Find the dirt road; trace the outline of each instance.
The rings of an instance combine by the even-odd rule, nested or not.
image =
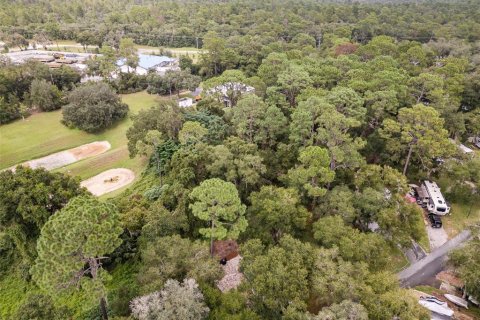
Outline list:
[[[105,152],[111,148],[110,142],[106,141],[97,141],[88,144],[82,145],[78,147],[63,151],[51,154],[47,156],[40,158],[32,160],[19,164],[23,166],[27,166],[34,169],[42,167],[47,170],[51,170],[59,168],[76,162],[84,159],[96,156]],[[14,169],[17,165],[16,165],[7,169]]]

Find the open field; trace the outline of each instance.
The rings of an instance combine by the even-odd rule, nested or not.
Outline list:
[[[198,49],[193,47],[183,47],[179,48],[167,47],[156,47],[144,45],[136,45],[139,53],[148,54],[159,54],[162,50],[171,52],[174,57],[178,58],[183,55],[188,55],[194,62],[198,62],[202,49]],[[79,53],[85,53],[83,46],[81,44],[71,40],[58,40],[47,46],[47,50],[57,51],[59,50],[68,52]],[[95,52],[98,46],[87,46],[87,52]]]
[[[167,51],[171,52],[174,57],[178,58],[183,55],[187,55],[192,59],[194,63],[197,63],[200,57],[201,52],[202,54],[202,49],[199,49],[192,47],[173,48],[167,47],[154,47],[141,45],[137,45],[137,48],[139,53],[148,54],[158,54],[163,50],[164,52]]]
[[[79,176],[83,180],[98,174],[106,170],[114,168],[126,168],[132,170],[138,178],[144,166],[144,159],[138,158],[130,159],[128,154],[126,132],[131,124],[130,116],[119,122],[112,127],[98,134],[91,134],[75,129],[68,128],[60,123],[62,116],[60,111],[34,114],[25,120],[19,120],[9,124],[0,126],[0,169],[7,168],[20,163],[95,141],[107,141],[112,145],[109,150],[101,154],[55,170]],[[130,115],[154,105],[161,98],[143,92],[121,96],[123,100],[130,106]]]

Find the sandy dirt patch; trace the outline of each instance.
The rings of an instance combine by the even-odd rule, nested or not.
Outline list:
[[[98,141],[87,144],[67,150],[51,154],[47,156],[25,162],[19,165],[27,166],[34,169],[42,167],[48,170],[53,170],[76,162],[87,158],[96,156],[105,152],[111,148],[110,142],[106,141]],[[17,166],[14,166],[8,169],[13,169]]]
[[[242,281],[244,277],[240,270],[240,262],[242,257],[238,255],[234,258],[228,261],[227,261],[226,265],[222,266],[225,273],[224,277],[217,282],[217,286],[222,292],[226,292],[230,290],[238,287]]]
[[[427,225],[427,231],[430,243],[430,246],[432,251],[446,243],[448,241],[448,237],[447,233],[443,227],[441,228],[433,228],[429,225]]]
[[[81,182],[81,186],[87,188],[93,195],[100,196],[118,189],[132,183],[135,178],[134,172],[128,169],[122,168],[117,168],[105,171],[99,174]]]

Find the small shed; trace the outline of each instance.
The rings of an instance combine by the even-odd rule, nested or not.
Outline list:
[[[219,241],[214,241],[213,247],[213,251],[214,255],[222,259],[230,260],[238,256],[238,249],[239,247],[236,241],[232,240],[217,240]]]
[[[193,99],[188,97],[186,97],[179,99],[178,102],[179,107],[189,107],[193,105]]]

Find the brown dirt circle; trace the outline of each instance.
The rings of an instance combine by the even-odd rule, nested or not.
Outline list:
[[[127,185],[133,182],[135,178],[134,172],[128,169],[124,168],[118,168],[105,171],[99,174],[81,182],[81,185],[91,192],[93,195],[98,196],[114,191]]]

